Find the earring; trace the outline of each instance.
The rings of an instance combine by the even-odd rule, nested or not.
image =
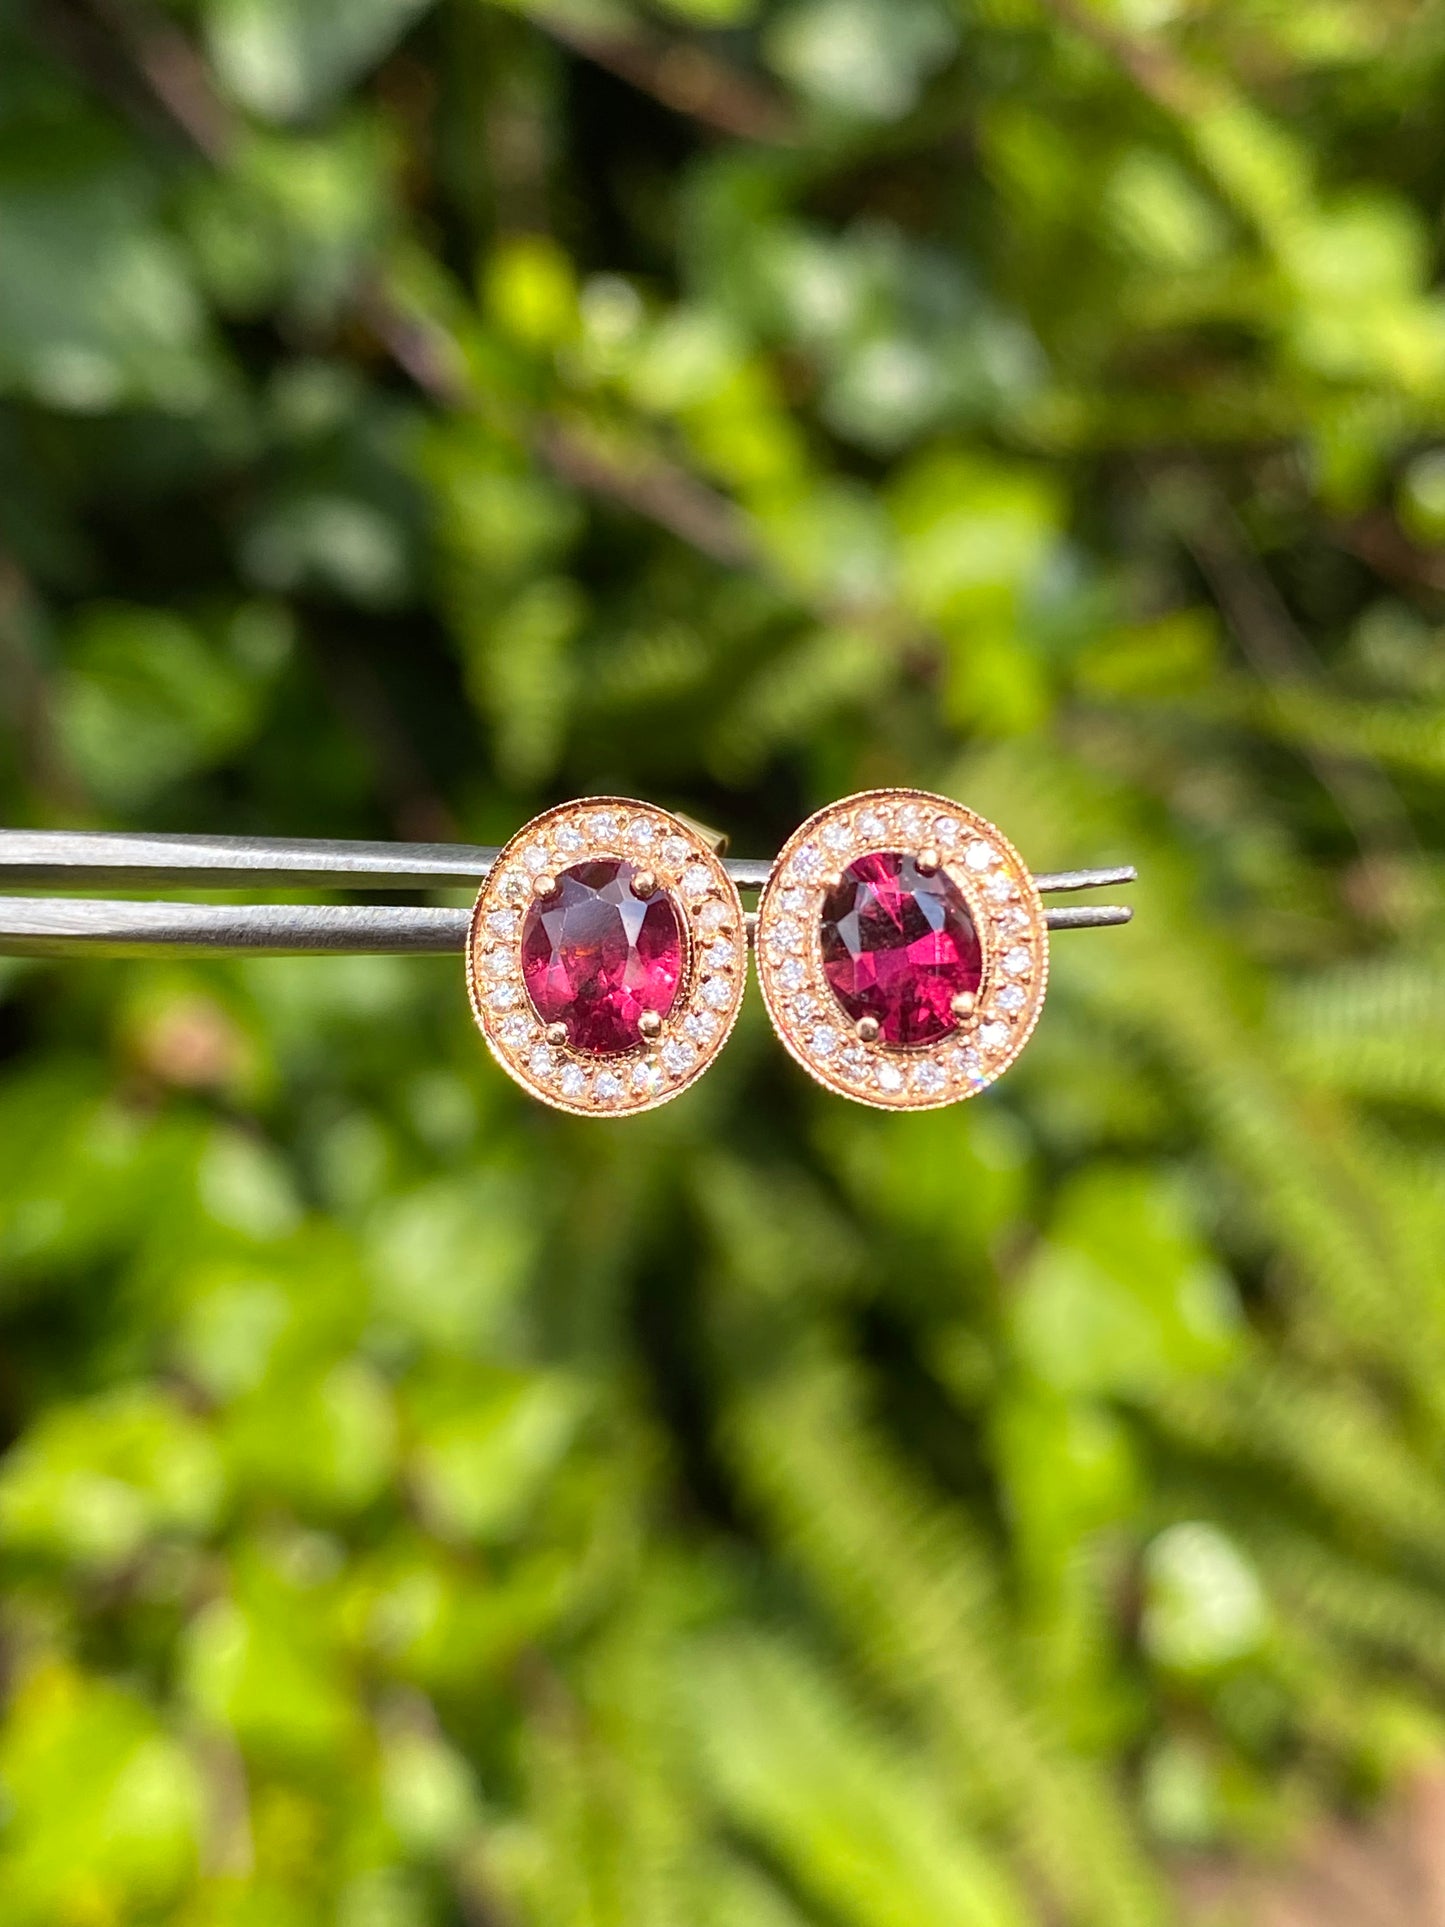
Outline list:
[[[946,798],[917,790],[882,790],[855,795],[815,813],[786,843],[761,897],[757,929],[758,970],[770,1018],[785,1047],[815,1079],[833,1092],[882,1109],[933,1109],[974,1095],[1001,1076],[1023,1049],[1042,1009],[1048,976],[1048,933],[1043,905],[1028,868],[995,826]]]
[[[706,1071],[733,1027],[746,979],[746,940],[741,900],[718,854],[698,827],[650,804],[600,797],[561,805],[529,821],[501,850],[480,890],[470,924],[466,971],[473,1013],[496,1060],[530,1095],[576,1116],[626,1115],[654,1108],[679,1094]]]

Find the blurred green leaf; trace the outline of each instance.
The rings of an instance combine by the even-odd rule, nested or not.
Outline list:
[[[430,0],[291,0],[209,0],[206,9],[207,38],[218,79],[239,102],[260,116],[279,121],[297,120],[324,107],[350,83],[383,56],[425,10]]]
[[[56,1663],[38,1668],[22,1681],[12,1699],[0,1756],[8,1809],[0,1862],[8,1910],[19,1927],[41,1927],[58,1919],[137,1918],[176,1902],[196,1869],[202,1818],[194,1767],[177,1741],[160,1729],[136,1695],[89,1681],[72,1669]],[[57,1785],[65,1788],[63,1802],[53,1798]]]
[[[838,1917],[868,1927],[897,1927],[923,1919],[965,1927],[1010,1927],[1026,1918],[1021,1902],[987,1854],[957,1831],[925,1783],[909,1784],[905,1769],[797,1656],[756,1641],[706,1654],[699,1679],[700,1713],[709,1763],[737,1820],[784,1857],[797,1881]]]
[[[953,49],[954,37],[947,13],[924,0],[906,0],[902,5],[884,6],[877,0],[796,0],[769,26],[767,42],[771,62],[782,75],[827,108],[869,119],[891,120],[913,107],[924,79]]]
[[[92,610],[81,621],[58,700],[57,727],[66,753],[99,799],[120,807],[145,801],[159,789],[223,757],[246,740],[258,712],[261,689],[246,667],[179,617],[154,609],[110,607]]]
[[[0,1544],[106,1572],[124,1568],[152,1540],[167,1533],[199,1534],[214,1524],[225,1492],[222,1471],[207,1433],[172,1400],[137,1387],[86,1405],[56,1408],[9,1458],[0,1477]]]
[[[1063,1191],[1049,1229],[1023,1271],[1012,1320],[1021,1356],[1046,1382],[1067,1391],[1126,1391],[1226,1366],[1241,1340],[1237,1301],[1227,1277],[1193,1234],[1177,1193],[1164,1180],[1148,1172],[1120,1169],[1082,1174]]]
[[[221,371],[208,350],[206,319],[180,253],[155,219],[154,194],[127,159],[98,144],[84,125],[68,130],[49,164],[36,164],[14,143],[0,143],[0,243],[6,266],[0,285],[0,390],[15,388],[57,411],[87,415],[139,404],[171,411],[194,411],[210,400]]]

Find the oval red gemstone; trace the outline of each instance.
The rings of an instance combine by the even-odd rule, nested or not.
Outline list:
[[[555,893],[529,907],[522,934],[522,971],[527,994],[543,1022],[564,1024],[574,1049],[596,1055],[616,1055],[640,1044],[639,1018],[649,1010],[665,1018],[675,1002],[683,974],[685,943],[681,918],[671,897],[660,889],[644,902],[630,888],[637,869],[625,859],[584,862],[560,872]]]
[[[982,952],[977,932],[961,890],[943,871],[924,876],[911,855],[881,851],[855,860],[825,898],[822,917],[822,954],[825,974],[836,998],[852,1019],[876,1018],[883,1041],[896,1046],[924,1045],[943,1037],[960,1023],[951,1005],[962,992],[976,993],[982,973]]]

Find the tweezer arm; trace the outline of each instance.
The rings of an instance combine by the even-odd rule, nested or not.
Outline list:
[[[236,837],[150,836],[127,833],[0,830],[0,888],[200,888],[435,889],[479,886],[500,853],[495,847]],[[1047,894],[1126,884],[1137,878],[1132,866],[1041,874],[1034,881]],[[739,888],[760,889],[772,870],[769,861],[732,859],[725,866]]]
[[[459,954],[465,947],[470,917],[469,910],[418,906],[229,905],[0,897],[0,956],[83,957],[259,955],[263,956],[341,954]]]
[[[471,912],[466,909],[412,906],[226,905],[0,897],[0,955],[57,957],[173,955],[460,954],[465,947]],[[1118,905],[1048,911],[1051,930],[1127,923],[1132,912]]]
[[[65,888],[272,888],[363,889],[375,887],[422,890],[461,886],[477,889],[498,856],[496,848],[463,845],[89,832],[0,830],[0,887]]]

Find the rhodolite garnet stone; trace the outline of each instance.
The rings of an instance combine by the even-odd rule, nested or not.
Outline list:
[[[957,1028],[961,1020],[951,1006],[960,993],[977,993],[982,974],[982,951],[977,931],[961,891],[942,869],[925,875],[912,855],[887,850],[856,858],[824,899],[821,936],[824,972],[836,999],[852,1019],[876,1018],[882,1042],[895,1046],[926,1046]]]
[[[546,1023],[561,1022],[575,1050],[600,1057],[625,1053],[643,1042],[638,1020],[649,1011],[664,1019],[673,1008],[684,974],[686,943],[680,912],[668,892],[659,889],[643,901],[631,889],[638,868],[624,859],[584,862],[559,872],[555,893],[530,905],[524,921],[521,952],[524,987],[539,1017]]]

